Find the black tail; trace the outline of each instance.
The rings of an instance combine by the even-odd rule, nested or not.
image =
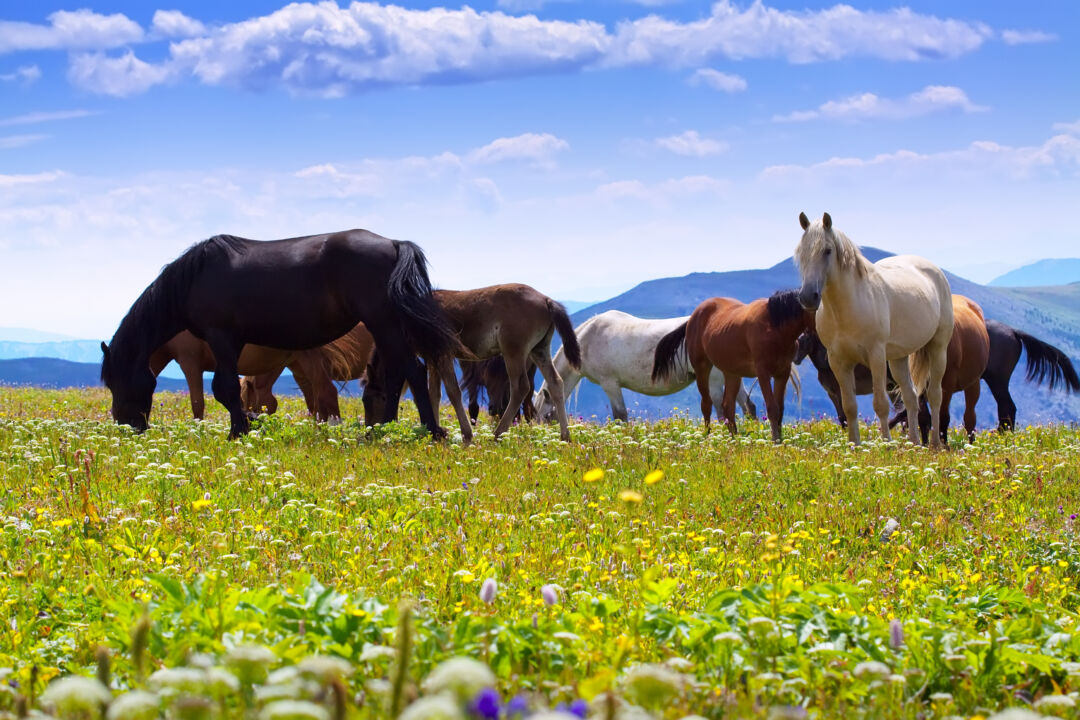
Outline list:
[[[1027,380],[1045,384],[1052,390],[1061,385],[1071,392],[1080,392],[1080,379],[1070,359],[1061,350],[1022,331],[1013,330],[1027,352]]]
[[[685,323],[666,335],[659,341],[654,354],[654,363],[651,375],[653,381],[656,382],[668,376],[674,371],[677,361],[679,350],[685,343],[687,324]]]
[[[562,340],[565,356],[572,368],[579,369],[581,365],[581,352],[575,331],[565,308],[562,304],[549,298],[547,302],[549,311],[556,329]]]
[[[390,275],[388,287],[389,298],[400,314],[406,336],[413,350],[426,359],[431,360],[456,355],[461,343],[432,294],[432,288],[427,272],[425,255],[419,246],[409,241],[395,241],[398,249],[398,259]]]

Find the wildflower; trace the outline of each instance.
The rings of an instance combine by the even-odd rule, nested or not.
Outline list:
[[[588,710],[588,703],[584,699],[578,698],[571,702],[568,707],[570,713],[577,716],[582,720],[586,718]]]
[[[653,485],[659,482],[664,476],[663,470],[655,470],[645,475],[644,481],[646,485]]]
[[[148,684],[152,689],[161,690],[168,690],[193,694],[202,692],[206,685],[206,675],[201,669],[183,668],[165,668],[154,672],[148,679]]]
[[[495,686],[495,676],[487,665],[467,657],[458,656],[444,661],[433,670],[423,682],[423,688],[426,693],[432,694],[449,690],[464,702],[476,696],[482,689]]]
[[[158,717],[160,704],[158,697],[148,692],[136,690],[122,695],[112,702],[106,714],[107,720],[153,720]]]
[[[234,647],[228,651],[224,659],[226,664],[234,673],[241,682],[248,684],[260,683],[267,677],[268,667],[277,661],[276,655],[268,649],[260,646],[252,645]]]
[[[438,694],[421,698],[411,704],[402,713],[397,720],[463,720],[463,715],[457,704],[453,698],[444,694]]]
[[[206,670],[206,678],[209,691],[216,696],[221,697],[235,693],[240,690],[240,684],[237,678],[231,673],[224,668],[214,667]]]
[[[541,596],[546,606],[552,606],[558,603],[559,599],[559,594],[556,586],[551,584],[546,584],[541,587]]]
[[[896,619],[892,619],[889,627],[890,635],[890,644],[893,649],[897,650],[904,645],[904,633],[902,623]]]
[[[506,717],[511,718],[519,715],[524,716],[528,713],[529,707],[527,698],[523,695],[517,695],[508,702],[503,709]]]
[[[1047,695],[1037,700],[1034,704],[1035,709],[1044,712],[1062,711],[1074,708],[1076,704],[1074,700],[1067,695],[1053,694],[1055,695]]]
[[[991,716],[987,720],[1042,720],[1043,716],[1039,713],[1034,712],[1026,709],[1013,707],[1002,711]]]
[[[306,658],[299,663],[297,667],[300,672],[313,677],[324,684],[349,677],[352,672],[352,666],[342,658],[322,655],[315,655]]]
[[[889,518],[886,523],[881,533],[880,537],[881,543],[886,543],[891,539],[892,535],[896,533],[900,526],[899,522],[893,518]]]
[[[624,502],[630,504],[639,504],[642,502],[643,498],[641,494],[635,491],[627,489],[620,492],[619,499]]]
[[[580,720],[578,716],[561,710],[548,710],[535,713],[529,716],[529,720]]]
[[[853,671],[854,676],[859,678],[876,679],[885,678],[891,674],[889,667],[883,663],[876,661],[865,661],[856,665]]]
[[[325,708],[312,702],[301,700],[279,700],[270,703],[264,707],[261,716],[261,720],[329,720],[329,715]]]
[[[496,597],[498,589],[497,582],[494,578],[488,577],[482,584],[479,594],[480,600],[486,604],[492,604]]]
[[[103,706],[109,703],[112,694],[98,680],[74,675],[57,680],[50,685],[41,696],[41,700],[44,705],[55,707],[60,714],[84,715],[97,716]]]
[[[492,688],[483,688],[473,699],[470,703],[469,708],[471,714],[484,720],[495,720],[499,717],[500,705],[500,698],[498,692]]]
[[[377,645],[366,643],[363,648],[360,658],[361,661],[371,661],[385,658],[392,659],[397,656],[395,648],[387,646]]]
[[[183,696],[172,705],[172,715],[178,720],[210,720],[211,715],[213,708],[209,700],[203,697],[197,697]]]
[[[631,668],[624,677],[622,683],[625,695],[632,702],[647,707],[658,707],[680,691],[684,683],[684,679],[682,675],[665,666],[656,664],[640,664]]]
[[[205,498],[194,501],[191,505],[192,509],[197,511],[205,508],[211,504],[211,500]]]
[[[776,624],[772,619],[765,617],[753,617],[748,622],[749,629],[753,634],[764,637],[771,634],[776,631]]]
[[[604,470],[599,468],[594,468],[584,473],[583,478],[584,482],[590,483],[600,481],[604,476]]]
[[[714,639],[718,643],[726,645],[739,645],[743,644],[743,637],[737,633],[729,631],[725,631],[716,635]]]

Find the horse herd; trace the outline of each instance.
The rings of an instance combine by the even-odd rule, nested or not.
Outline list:
[[[872,265],[826,215],[812,223],[801,214],[803,234],[795,253],[803,285],[746,304],[726,297],[706,300],[688,317],[654,320],[609,310],[574,328],[562,305],[525,284],[506,284],[465,291],[433,290],[419,246],[359,230],[262,242],[221,235],[196,244],[167,266],[134,303],[108,345],[103,343],[102,380],[111,391],[113,419],[141,431],[147,428],[157,374],[174,359],[188,380],[193,415],[204,415],[202,372],[213,370],[213,396],[230,412],[230,438],[248,432],[250,413],[274,411],[273,384],[287,366],[291,371],[314,417],[324,421],[340,417],[335,382],[364,378],[363,406],[367,425],[395,420],[406,384],[411,388],[421,420],[435,437],[446,436],[436,413],[444,385],[466,442],[471,441],[482,389],[487,391],[489,412],[498,419],[496,438],[521,414],[526,420],[558,418],[561,439],[570,439],[564,399],[583,377],[598,384],[609,398],[614,419],[628,419],[622,389],[663,396],[697,383],[707,433],[714,405],[733,434],[736,403],[751,417],[757,414],[743,387],[743,378],[757,379],[775,442],[780,442],[787,382],[799,382],[793,367],[809,356],[853,443],[860,441],[855,394],[872,393],[882,436],[888,439],[891,425],[907,417],[910,440],[940,446],[947,427],[949,398],[962,390],[966,397],[965,427],[972,438],[981,380],[986,380],[997,401],[1001,429],[1013,428],[1016,411],[1007,387],[1022,348],[1027,352],[1028,378],[1080,392],[1080,379],[1065,353],[1031,336],[985,318],[976,302],[952,293],[941,269],[916,256],[891,256]],[[563,344],[553,358],[549,346],[556,330]],[[539,370],[544,383],[532,397],[534,370]],[[904,411],[889,421],[889,405],[902,403]],[[463,388],[470,397],[468,413],[461,402]]]

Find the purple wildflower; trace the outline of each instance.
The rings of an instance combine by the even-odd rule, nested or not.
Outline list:
[[[588,703],[583,699],[579,698],[570,703],[568,709],[570,713],[577,716],[583,720],[586,717],[588,709]]]
[[[557,604],[559,599],[558,592],[554,586],[550,584],[544,584],[541,589],[541,594],[545,605],[550,606]]]
[[[472,715],[483,720],[497,720],[500,714],[500,697],[497,691],[492,688],[483,688],[474,698],[469,706],[469,710]]]
[[[508,702],[503,709],[507,718],[512,718],[516,716],[523,716],[527,714],[529,709],[527,698],[523,695],[517,695]]]
[[[904,645],[904,635],[902,623],[898,620],[894,619],[890,622],[890,644],[893,649],[897,650]]]
[[[495,599],[498,589],[496,579],[488,577],[482,584],[479,595],[481,600],[486,604],[491,604]]]

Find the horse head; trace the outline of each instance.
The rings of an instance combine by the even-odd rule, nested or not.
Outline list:
[[[545,383],[536,393],[533,399],[533,405],[535,409],[537,417],[540,421],[545,423],[553,421],[556,414],[555,407]]]
[[[829,214],[825,213],[821,221],[812,224],[804,213],[800,213],[799,220],[803,231],[803,235],[795,251],[794,258],[799,270],[802,282],[799,292],[799,301],[805,309],[815,312],[820,305],[822,292],[830,271],[835,265],[838,254],[836,236],[832,229],[832,221]]]
[[[148,418],[151,411],[156,380],[148,362],[142,363],[137,362],[131,363],[121,362],[122,358],[113,347],[102,342],[103,359],[100,378],[112,394],[111,414],[117,423],[129,425],[137,432],[144,432],[148,426]],[[134,367],[121,367],[130,364]]]

